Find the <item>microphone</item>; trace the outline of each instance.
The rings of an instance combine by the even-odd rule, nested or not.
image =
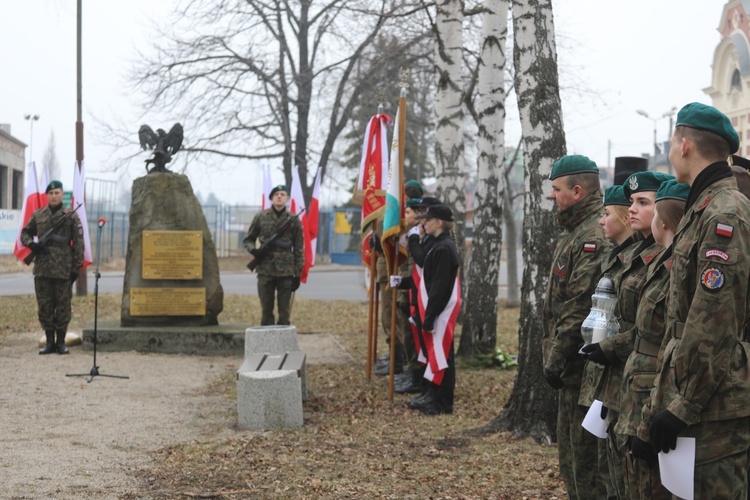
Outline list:
[[[101,228],[106,224],[106,220],[104,217],[100,217],[98,220],[98,227]]]

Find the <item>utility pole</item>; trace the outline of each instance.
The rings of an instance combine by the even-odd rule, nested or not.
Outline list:
[[[82,163],[84,158],[83,135],[82,108],[82,0],[77,0],[77,99],[77,119],[75,127],[76,135],[76,168],[80,169]],[[87,296],[87,274],[84,268],[84,272],[79,273],[79,277],[76,282],[76,296]]]

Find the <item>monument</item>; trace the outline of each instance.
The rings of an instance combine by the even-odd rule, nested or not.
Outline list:
[[[177,122],[167,135],[161,128],[155,133],[145,124],[138,131],[142,148],[154,150],[153,156],[146,160],[147,174],[133,181],[125,273],[124,278],[120,322],[102,321],[97,331],[97,347],[103,351],[133,350],[155,352],[201,354],[238,354],[243,352],[245,329],[250,325],[240,324],[219,325],[218,318],[223,309],[223,294],[216,251],[205,217],[187,176],[169,171],[166,166],[182,145],[182,127]],[[93,332],[88,324],[83,333],[84,348],[92,348]]]

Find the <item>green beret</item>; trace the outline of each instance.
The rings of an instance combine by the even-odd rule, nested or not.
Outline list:
[[[53,180],[47,185],[45,193],[50,193],[48,192],[54,189],[62,189],[63,185],[61,181],[57,180]]]
[[[419,207],[423,199],[419,198],[411,198],[406,201],[405,207],[414,208]]]
[[[690,190],[690,185],[685,183],[680,183],[675,179],[671,179],[661,184],[657,192],[655,200],[657,201],[661,200],[672,199],[686,201]]]
[[[632,193],[651,191],[656,192],[663,182],[674,178],[674,176],[664,173],[649,171],[642,172],[638,172],[628,177],[623,185],[624,196],[630,198]]]
[[[631,203],[625,195],[624,197],[623,186],[619,185],[615,185],[611,187],[606,189],[604,195],[604,206],[613,205],[620,205],[629,207]]]
[[[554,163],[549,179],[553,180],[559,177],[583,173],[594,173],[598,174],[599,170],[596,164],[592,160],[585,156],[581,155],[567,155],[564,156]]]
[[[279,191],[283,191],[287,193],[289,192],[286,185],[281,184],[276,186],[271,190],[271,191],[269,195],[269,199],[272,199],[275,193]]]
[[[409,180],[405,182],[404,187],[407,188],[411,188],[417,190],[422,194],[424,191],[422,185],[416,180]]]
[[[694,102],[686,105],[678,112],[675,127],[680,126],[684,126],[707,131],[718,135],[726,140],[730,147],[730,153],[736,152],[739,148],[739,135],[731,123],[728,117],[715,108],[701,103]]]

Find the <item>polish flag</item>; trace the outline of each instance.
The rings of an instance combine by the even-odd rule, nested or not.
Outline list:
[[[307,245],[306,239],[305,256],[306,262],[309,262],[312,268],[315,264],[319,221],[319,197],[322,167],[318,167],[314,186],[310,202],[310,206],[305,215],[308,225],[307,232],[310,245]]]
[[[77,163],[74,163],[74,171],[73,194],[70,208],[74,209],[79,203],[83,205],[76,212],[80,220],[82,228],[85,248],[84,253],[84,261],[81,269],[83,269],[93,262],[87,219],[84,191],[85,193],[85,176],[84,163],[81,163],[79,168]]]
[[[437,385],[441,385],[447,365],[447,360],[454,337],[454,331],[461,305],[460,284],[457,275],[449,301],[434,323],[434,333],[423,332],[428,361],[424,377]],[[427,292],[424,280],[421,280],[419,288],[418,302],[421,318],[424,318],[428,300]]]
[[[39,186],[40,191],[45,190],[51,180],[50,177],[49,165],[45,163],[44,168],[44,169],[42,173],[42,178],[41,182]]]
[[[290,210],[292,214],[299,214],[306,208],[302,191],[298,168],[296,165],[292,170],[292,174]],[[299,218],[302,226],[304,245],[304,263],[300,278],[301,283],[306,283],[308,273],[311,263],[308,259],[308,253],[307,249],[312,244],[309,240],[308,225],[308,218],[307,213],[302,213]]]
[[[42,197],[38,184],[38,180],[35,163],[31,161],[27,173],[27,178],[23,203],[22,208],[22,219],[17,232],[17,236],[13,252],[19,260],[23,261],[32,251],[23,245],[20,238],[21,231],[28,222],[35,210],[42,207],[47,203],[46,198],[46,194]]]
[[[271,174],[270,165],[264,165],[262,175],[262,194],[261,209],[265,210],[270,207],[270,201],[269,197],[273,186],[272,181]]]

